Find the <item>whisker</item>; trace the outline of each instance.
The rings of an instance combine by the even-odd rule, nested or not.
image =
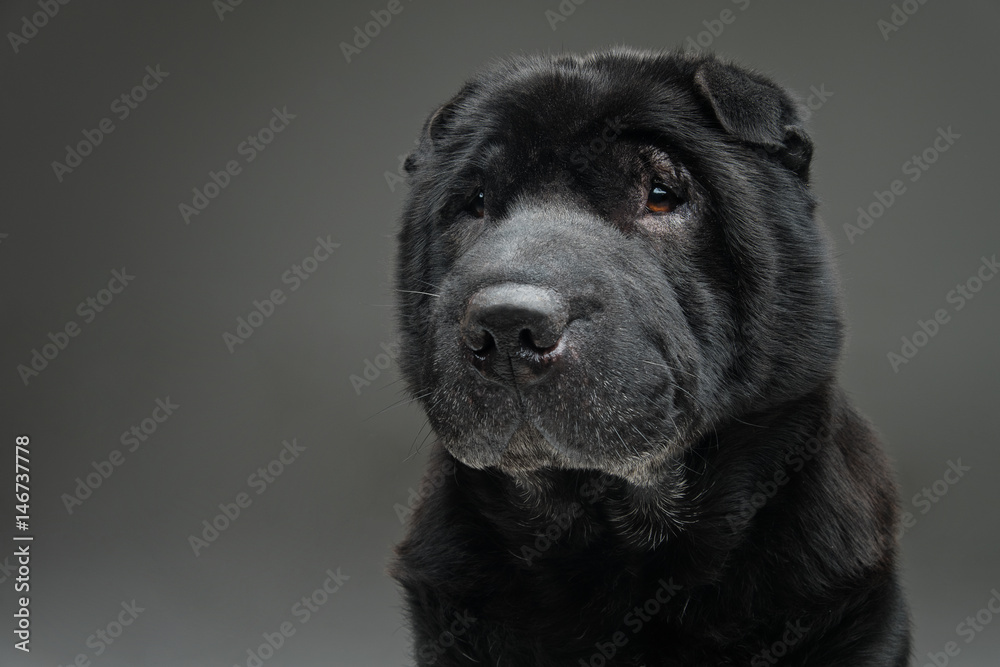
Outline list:
[[[418,430],[410,446],[409,451],[410,453],[404,458],[404,462],[407,461],[415,455],[419,451],[419,447],[417,447],[417,440],[423,432],[426,427],[429,426],[429,419],[425,418],[424,422]],[[423,439],[426,439],[426,434]]]
[[[413,290],[401,290],[397,289],[396,291],[402,293],[408,293],[413,294],[424,295],[436,298],[440,298],[441,295],[428,292],[417,291]]]
[[[404,381],[404,378],[401,377],[389,382],[382,386],[378,387],[375,391],[381,391],[392,386]]]
[[[365,422],[375,417],[380,415],[390,409],[419,400],[433,393],[433,390],[428,390],[426,393],[401,400],[382,409],[364,419]]]
[[[697,375],[681,368],[675,368],[669,365],[663,363],[659,363],[646,360],[642,360],[643,363],[660,367],[667,369],[673,372],[678,372],[683,373],[689,376],[697,379]]]
[[[424,439],[413,453],[404,459],[404,462],[408,461],[418,454],[422,452],[425,445],[432,446],[437,443],[441,439],[436,438],[429,443],[427,443],[427,439],[433,432],[431,429],[424,437]]]

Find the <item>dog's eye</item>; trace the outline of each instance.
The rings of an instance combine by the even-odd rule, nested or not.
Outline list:
[[[654,183],[651,188],[645,205],[647,210],[653,213],[670,213],[683,203],[683,199],[672,190],[666,186],[660,183]]]
[[[484,217],[485,211],[485,197],[484,192],[481,188],[469,203],[467,209],[469,213],[478,218]]]

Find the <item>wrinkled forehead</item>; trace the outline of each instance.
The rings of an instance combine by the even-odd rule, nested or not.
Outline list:
[[[519,159],[539,158],[561,154],[570,149],[602,144],[614,140],[631,141],[682,148],[697,138],[696,126],[704,124],[705,119],[690,88],[682,85],[677,72],[649,67],[564,67],[548,64],[503,73],[499,76],[486,75],[472,83],[470,94],[459,103],[452,135],[453,148],[465,148],[484,157],[502,152],[517,151]]]

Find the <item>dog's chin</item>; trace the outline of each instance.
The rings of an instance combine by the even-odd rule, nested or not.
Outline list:
[[[515,476],[545,469],[578,469],[595,467],[586,461],[586,457],[550,441],[533,425],[523,421],[511,429],[509,433],[494,438],[482,437],[475,439],[459,439],[444,442],[445,446],[452,455],[467,466],[477,469],[491,468]]]
[[[680,451],[673,447],[665,447],[661,452],[635,457],[618,457],[610,458],[581,451],[566,445],[540,428],[525,420],[514,427],[507,437],[494,440],[481,439],[477,441],[462,440],[443,443],[449,452],[462,463],[474,469],[492,469],[516,478],[528,478],[543,470],[590,470],[616,476],[637,486],[646,487],[654,485],[664,476],[664,467],[670,467]]]

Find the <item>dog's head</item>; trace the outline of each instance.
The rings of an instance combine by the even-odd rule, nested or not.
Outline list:
[[[767,78],[712,57],[617,50],[588,56],[533,57],[502,62],[475,77],[427,120],[419,145],[405,163],[412,184],[400,231],[396,282],[402,338],[401,368],[411,391],[419,398],[440,441],[460,462],[517,473],[551,467],[597,469],[643,484],[703,433],[741,415],[802,395],[832,374],[842,337],[836,287],[807,183],[812,148],[795,101]]]

